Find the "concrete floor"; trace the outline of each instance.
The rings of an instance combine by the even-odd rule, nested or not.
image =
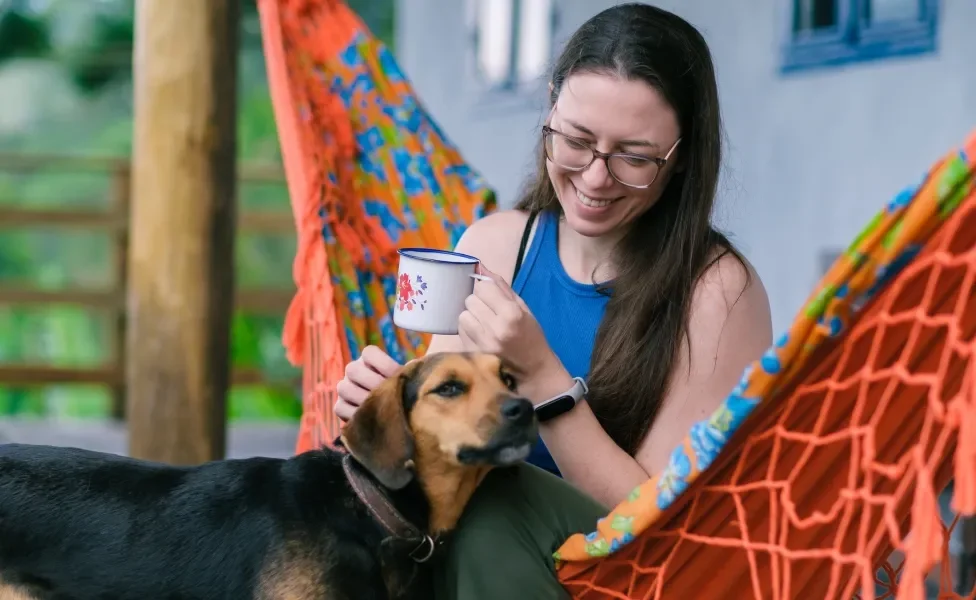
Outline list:
[[[0,443],[25,443],[76,447],[119,454],[126,454],[128,442],[125,426],[111,422],[30,420],[22,419],[0,419]],[[298,428],[297,424],[235,424],[228,428],[228,458],[240,458],[254,456],[287,457],[294,454]]]

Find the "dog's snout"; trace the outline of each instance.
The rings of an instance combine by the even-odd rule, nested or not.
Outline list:
[[[533,405],[527,399],[521,398],[514,398],[505,401],[502,406],[501,411],[502,415],[505,419],[513,424],[519,425],[524,424],[531,420],[534,413]]]

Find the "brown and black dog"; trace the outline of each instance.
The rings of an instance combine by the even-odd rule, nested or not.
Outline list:
[[[193,467],[176,467],[77,449],[13,444],[0,446],[0,600],[378,600],[432,597],[428,560],[455,526],[469,498],[491,468],[521,462],[538,436],[533,406],[518,395],[511,371],[496,356],[476,354],[437,354],[408,364],[370,395],[340,436],[348,454],[324,448],[287,459],[256,458],[218,461]]]

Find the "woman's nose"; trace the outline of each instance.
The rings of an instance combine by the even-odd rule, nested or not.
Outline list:
[[[607,159],[603,157],[596,157],[594,161],[582,173],[583,180],[589,189],[599,189],[613,186],[616,181],[610,173],[608,168]]]

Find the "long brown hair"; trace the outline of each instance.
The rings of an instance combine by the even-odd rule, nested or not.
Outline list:
[[[682,168],[675,172],[656,203],[635,221],[614,251],[615,278],[606,291],[611,297],[599,329],[591,359],[588,402],[603,427],[619,446],[633,456],[654,422],[666,394],[682,340],[686,340],[693,289],[703,273],[723,255],[730,253],[742,260],[727,238],[712,227],[711,219],[721,162],[721,122],[713,64],[706,42],[695,28],[676,15],[648,5],[635,3],[615,6],[592,17],[571,37],[553,69],[550,107],[554,105],[565,80],[572,74],[587,72],[608,73],[631,80],[642,80],[660,92],[678,114],[682,139],[678,159]],[[546,156],[540,143],[538,170],[515,207],[524,211],[562,210],[546,170]]]

